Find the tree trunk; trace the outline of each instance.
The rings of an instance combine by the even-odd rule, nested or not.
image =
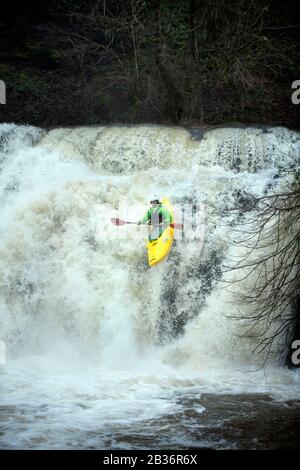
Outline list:
[[[172,121],[178,123],[180,120],[183,113],[182,99],[181,95],[176,86],[168,68],[165,64],[166,60],[166,46],[165,39],[163,36],[161,24],[161,6],[160,2],[157,2],[157,33],[158,41],[155,61],[159,71],[161,79],[167,92],[167,101],[166,105],[168,113],[171,117]]]

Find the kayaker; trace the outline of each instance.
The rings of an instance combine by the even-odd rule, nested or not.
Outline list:
[[[148,237],[150,241],[158,239],[165,229],[173,222],[171,214],[167,208],[163,206],[159,199],[158,195],[154,195],[150,200],[151,206],[148,210],[144,216],[138,223],[138,225],[143,224],[148,222],[150,229]]]

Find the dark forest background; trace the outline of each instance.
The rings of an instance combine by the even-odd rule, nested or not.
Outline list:
[[[7,122],[26,123],[43,126],[120,123],[147,123],[177,124],[185,126],[206,126],[231,123],[283,125],[298,129],[300,107],[291,103],[291,83],[300,78],[300,56],[299,47],[300,25],[299,3],[279,0],[96,0],[51,0],[19,3],[13,0],[2,0],[0,14],[0,79],[7,83],[7,105],[0,105],[0,119]]]

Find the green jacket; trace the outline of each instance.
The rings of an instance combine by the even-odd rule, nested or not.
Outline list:
[[[160,205],[153,207],[149,208],[145,215],[140,221],[140,223],[143,223],[150,222],[154,225],[159,225],[157,224],[162,223],[165,225],[169,225],[173,222],[173,218],[172,215],[167,208],[160,204]]]

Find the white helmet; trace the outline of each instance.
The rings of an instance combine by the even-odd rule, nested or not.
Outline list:
[[[155,202],[160,202],[159,196],[157,194],[153,194],[150,200],[150,203]]]

